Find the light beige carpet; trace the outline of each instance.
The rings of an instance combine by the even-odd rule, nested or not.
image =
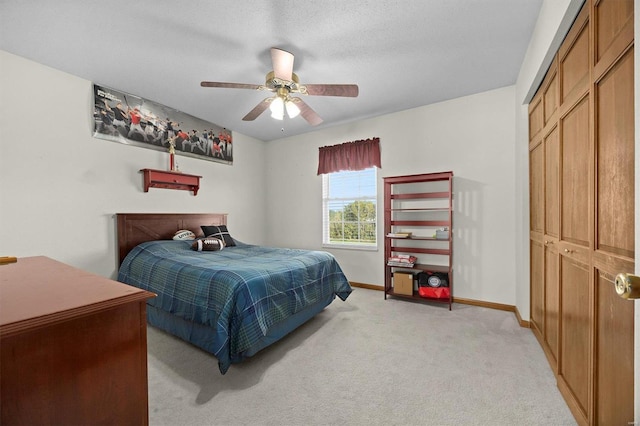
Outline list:
[[[356,288],[345,303],[337,299],[319,315],[284,339],[244,363],[233,365],[225,376],[219,373],[216,359],[211,355],[152,327],[148,327],[149,399],[150,425],[555,425],[572,425],[576,424],[561,396],[542,350],[530,330],[519,326],[512,313],[454,303],[452,312],[445,305],[416,303],[392,298],[384,300],[382,292]]]

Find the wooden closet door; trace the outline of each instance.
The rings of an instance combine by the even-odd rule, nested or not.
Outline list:
[[[590,247],[590,186],[591,168],[589,126],[589,99],[587,95],[574,106],[561,121],[561,129],[563,136],[561,146],[561,180],[561,237],[559,245],[559,269],[561,296],[561,344],[558,371],[558,383],[575,415],[579,419],[587,420],[590,407],[589,392],[591,381],[589,372],[591,368],[592,302],[589,261]]]
[[[544,248],[543,244],[544,228],[544,147],[541,136],[544,123],[544,105],[542,101],[542,95],[538,95],[532,102],[529,109],[529,131],[530,135],[529,156],[530,236],[530,296],[530,322],[533,330],[542,345],[544,341],[544,320],[545,312],[544,273]]]
[[[594,83],[593,87],[595,116],[595,245],[593,264],[595,272],[596,299],[595,314],[596,331],[595,335],[594,424],[632,424],[634,419],[633,399],[634,391],[633,377],[634,371],[634,303],[617,296],[614,287],[614,276],[620,272],[634,272],[634,105],[633,95],[634,89],[633,0],[603,0],[594,3],[591,14],[594,25]]]
[[[615,276],[621,272],[633,273],[635,253],[635,188],[634,57],[633,0],[587,0],[562,44],[544,82],[530,105],[531,253],[531,325],[556,375],[560,392],[580,425],[628,425],[634,421],[634,303],[618,297],[614,287]]]
[[[592,245],[592,180],[593,157],[592,152],[590,78],[591,63],[590,58],[590,31],[589,8],[584,6],[558,53],[561,85],[559,129],[560,133],[560,186],[559,272],[561,301],[560,316],[560,327],[561,331],[558,370],[558,385],[575,417],[579,423],[588,423],[591,406],[591,370],[593,302],[590,267],[590,256]]]
[[[551,360],[552,369],[557,373],[557,368],[560,333],[560,286],[558,270],[559,214],[559,167],[560,161],[559,130],[554,124],[544,141],[545,171],[545,221],[544,252],[545,314],[544,328],[545,340]]]
[[[552,369],[557,372],[560,331],[560,292],[558,272],[558,245],[560,233],[559,208],[559,193],[560,131],[558,125],[560,85],[557,70],[557,61],[554,61],[549,70],[545,79],[543,91],[545,125],[544,130],[544,238],[544,339],[546,350]]]
[[[555,373],[557,369],[559,338],[559,290],[557,272],[557,246],[559,233],[558,204],[559,142],[558,130],[559,88],[557,73],[557,61],[554,60],[545,77],[537,96],[530,106],[530,139],[531,229],[530,245],[531,261],[531,322],[532,328],[546,355]]]

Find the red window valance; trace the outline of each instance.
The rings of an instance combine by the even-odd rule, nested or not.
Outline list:
[[[343,143],[338,145],[328,146],[319,148],[319,158],[318,175],[336,172],[346,170],[354,171],[361,170],[375,166],[381,169],[381,159],[379,137],[374,138]]]

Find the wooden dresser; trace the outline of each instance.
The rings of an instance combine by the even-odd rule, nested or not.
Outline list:
[[[135,425],[148,424],[147,344],[146,335],[146,300],[155,294],[77,269],[46,257],[22,257],[15,263],[0,266],[0,425],[24,424],[102,424]]]

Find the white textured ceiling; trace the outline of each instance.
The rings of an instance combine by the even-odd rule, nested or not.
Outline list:
[[[209,121],[232,130],[266,141],[416,107],[514,84],[543,0],[229,0],[161,1],[147,0],[0,0],[0,49],[109,87],[145,98]],[[303,83],[359,84],[360,93],[357,98],[308,96],[303,99],[325,120],[319,127],[312,127],[301,117],[279,121],[271,119],[267,111],[251,123],[241,118],[266,96],[265,92],[237,89],[201,88],[202,80],[258,84],[263,84],[266,73],[271,70],[270,47],[282,48],[295,54],[294,71]]]

